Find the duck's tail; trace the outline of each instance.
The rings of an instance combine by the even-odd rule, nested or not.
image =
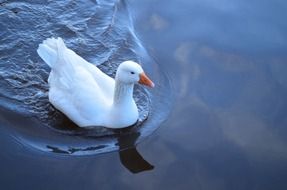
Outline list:
[[[66,47],[64,41],[60,37],[56,39],[54,38],[49,38],[43,41],[43,43],[39,44],[37,51],[40,57],[45,61],[47,65],[49,65],[52,70],[49,76],[48,82],[52,85],[63,88],[63,87],[68,88],[69,88],[69,83],[70,85],[73,81],[73,76],[75,72],[75,70],[73,67],[73,60],[77,58],[78,56],[71,50]]]
[[[59,57],[63,57],[61,55],[65,49],[67,49],[63,40],[61,39],[63,38],[58,37],[57,39],[55,38],[49,38],[43,41],[39,46],[37,50],[38,55],[52,68],[54,68]]]

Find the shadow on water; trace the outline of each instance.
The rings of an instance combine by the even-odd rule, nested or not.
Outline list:
[[[118,146],[119,152],[119,157],[122,164],[125,167],[132,173],[138,173],[143,171],[152,170],[154,167],[144,159],[142,155],[137,151],[136,146],[138,138],[141,136],[139,132],[130,132],[131,128],[127,128],[122,130],[118,130],[117,132],[125,135],[118,135],[115,139],[116,146]],[[45,152],[48,152],[65,155],[85,155],[85,151],[91,154],[94,154],[98,152],[102,153],[106,151],[106,149],[110,150],[108,145],[104,145],[98,144],[97,146],[97,141],[94,141],[92,145],[88,147],[84,148],[69,147],[68,149],[65,149],[60,146],[50,145],[46,145],[46,149]],[[31,122],[31,118],[21,115],[13,114],[7,109],[0,108],[1,113],[0,124],[1,127],[5,126],[9,128],[12,125],[30,126]],[[3,132],[5,132],[17,141],[25,146],[31,147],[31,145],[38,150],[40,149],[43,150],[43,147],[36,147],[40,145],[36,141],[31,142],[27,142],[27,139],[19,137],[19,130],[13,130],[9,129]],[[32,133],[37,133],[37,131],[28,131]],[[14,120],[17,122],[10,122]],[[16,116],[17,120],[14,119]]]
[[[135,143],[137,139],[140,135],[139,133],[133,133],[133,134],[121,137],[118,138],[118,143],[120,147],[121,151],[119,151],[119,154],[121,162],[130,172],[134,173],[138,173],[144,171],[151,170],[155,167],[148,162],[147,162],[137,150],[135,146]]]
[[[154,169],[154,166],[147,162],[143,157],[138,151],[135,145],[137,140],[140,135],[140,133],[132,133],[130,134],[124,135],[118,138],[119,154],[120,160],[123,166],[133,173],[138,173]],[[60,148],[47,145],[47,148],[51,150],[51,152],[57,153],[60,154],[72,154],[76,152],[94,151],[102,149],[105,149],[106,147],[105,145],[101,145],[90,147],[84,149],[76,148],[71,148],[68,150],[61,150]]]

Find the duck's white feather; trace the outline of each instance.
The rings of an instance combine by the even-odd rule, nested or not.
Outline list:
[[[86,61],[66,46],[61,38],[49,38],[39,45],[39,47],[37,51],[40,57],[52,68],[48,79],[49,85],[49,100],[55,107],[66,115],[78,125],[81,127],[94,126],[104,126],[114,128],[122,128],[134,124],[138,118],[138,112],[137,107],[133,99],[133,85],[139,81],[139,74],[143,72],[142,68],[136,63],[131,61],[127,61],[121,64],[117,72],[116,81],[104,73],[94,65]]]
[[[51,67],[51,71],[48,82],[50,87],[49,92],[49,100],[55,107],[64,113],[76,123],[81,126],[96,125],[104,125],[104,113],[112,104],[114,89],[114,80],[105,74],[95,66],[83,59],[73,51],[67,48],[61,38],[56,39],[51,38],[44,41],[39,47],[37,51],[41,58]]]

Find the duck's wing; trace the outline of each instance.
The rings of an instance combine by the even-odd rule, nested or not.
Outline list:
[[[73,77],[73,81],[69,85],[67,89],[65,86],[53,85],[50,84],[49,95],[49,99],[52,104],[59,110],[66,114],[73,121],[80,126],[89,126],[92,120],[94,124],[101,125],[105,119],[104,115],[111,104],[112,99],[106,98],[104,94],[98,85],[93,78],[90,72],[80,67],[76,73]],[[51,80],[55,80],[52,77]]]
[[[83,71],[84,70],[89,73],[97,84],[100,91],[106,98],[111,99],[113,98],[114,87],[115,85],[114,79],[110,77],[104,73],[94,65],[88,62],[78,55],[72,50],[66,47],[62,39],[60,38],[54,39],[56,38],[50,38],[42,42],[37,50],[39,55],[52,69],[49,79],[50,85],[55,85],[65,87],[69,87],[71,83],[73,83],[76,81],[73,78],[79,70]],[[83,74],[83,79],[82,83],[85,83],[86,80]]]
[[[78,55],[73,51],[71,49],[67,49],[67,55],[75,68],[79,69],[80,68],[90,73],[94,80],[97,84],[101,91],[104,95],[106,98],[111,99],[113,98],[115,84],[115,80],[101,71],[101,70],[94,65],[88,62]]]
[[[50,73],[49,80],[50,89],[49,90],[49,100],[55,107],[67,115],[71,119],[80,126],[84,126],[88,125],[93,118],[93,124],[101,125],[104,119],[103,115],[111,104],[112,103],[114,84],[114,80],[100,71],[99,69],[86,61],[71,50],[67,48],[61,38],[56,39],[52,38],[44,41],[39,47],[37,51],[40,56],[52,69]]]

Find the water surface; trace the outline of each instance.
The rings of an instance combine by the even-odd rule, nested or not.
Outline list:
[[[216,1],[205,0],[179,1],[147,0],[145,1],[118,1],[118,6],[114,6],[114,1],[91,1],[83,3],[75,3],[66,1],[58,7],[66,7],[67,18],[61,18],[62,9],[48,10],[58,6],[49,1],[34,1],[30,4],[37,5],[39,9],[45,7],[49,16],[43,29],[28,30],[26,39],[11,45],[10,52],[2,47],[12,39],[1,40],[1,63],[1,78],[8,78],[5,70],[8,66],[15,67],[9,55],[19,50],[19,56],[27,55],[22,65],[31,59],[32,63],[39,63],[39,59],[34,51],[41,40],[53,34],[61,34],[68,39],[68,45],[91,61],[110,64],[105,59],[111,55],[110,62],[115,64],[122,58],[138,58],[158,82],[170,81],[172,88],[162,88],[153,97],[171,96],[172,107],[169,117],[154,133],[133,149],[105,154],[85,156],[76,156],[46,152],[27,146],[14,138],[19,132],[19,126],[28,126],[31,121],[29,114],[19,113],[22,107],[17,107],[17,99],[8,94],[16,88],[9,89],[6,81],[1,79],[1,105],[9,104],[1,109],[1,163],[1,185],[7,189],[27,188],[48,189],[139,189],[215,189],[286,189],[287,163],[286,97],[287,93],[286,63],[287,59],[287,25],[285,21],[287,4],[283,1]],[[106,19],[117,18],[114,23],[118,24],[120,30],[106,33],[107,37],[99,38],[105,42],[94,42],[94,36],[102,32],[104,27],[98,27],[99,20],[105,25]],[[119,144],[133,144],[140,134],[132,132],[132,136],[118,139]],[[7,16],[1,3],[1,28],[8,25],[13,29],[13,24],[5,22]],[[20,14],[19,9],[28,8],[25,3],[5,5]],[[102,49],[101,53],[92,54],[86,49]],[[154,110],[154,116],[164,111],[164,106],[159,106],[159,111]],[[23,68],[20,63],[19,67],[35,73],[34,67]],[[126,39],[131,39],[132,46],[124,46]],[[23,30],[34,24],[24,22]],[[90,22],[95,26],[82,31]],[[115,7],[121,11],[113,18]],[[31,40],[34,46],[25,46],[26,42]],[[19,94],[20,97],[31,97],[31,94]],[[53,139],[53,132],[44,136]],[[96,12],[93,22],[88,19]],[[37,142],[42,140],[42,136],[37,136]],[[8,117],[17,112],[19,116]],[[53,28],[55,22],[61,26]],[[45,67],[42,75],[47,76]],[[73,31],[67,33],[67,27]],[[156,103],[161,103],[161,99],[157,99]],[[7,35],[1,31],[0,36]],[[38,14],[39,18],[47,17]],[[14,127],[7,127],[12,123]],[[32,135],[34,130],[29,130]]]

